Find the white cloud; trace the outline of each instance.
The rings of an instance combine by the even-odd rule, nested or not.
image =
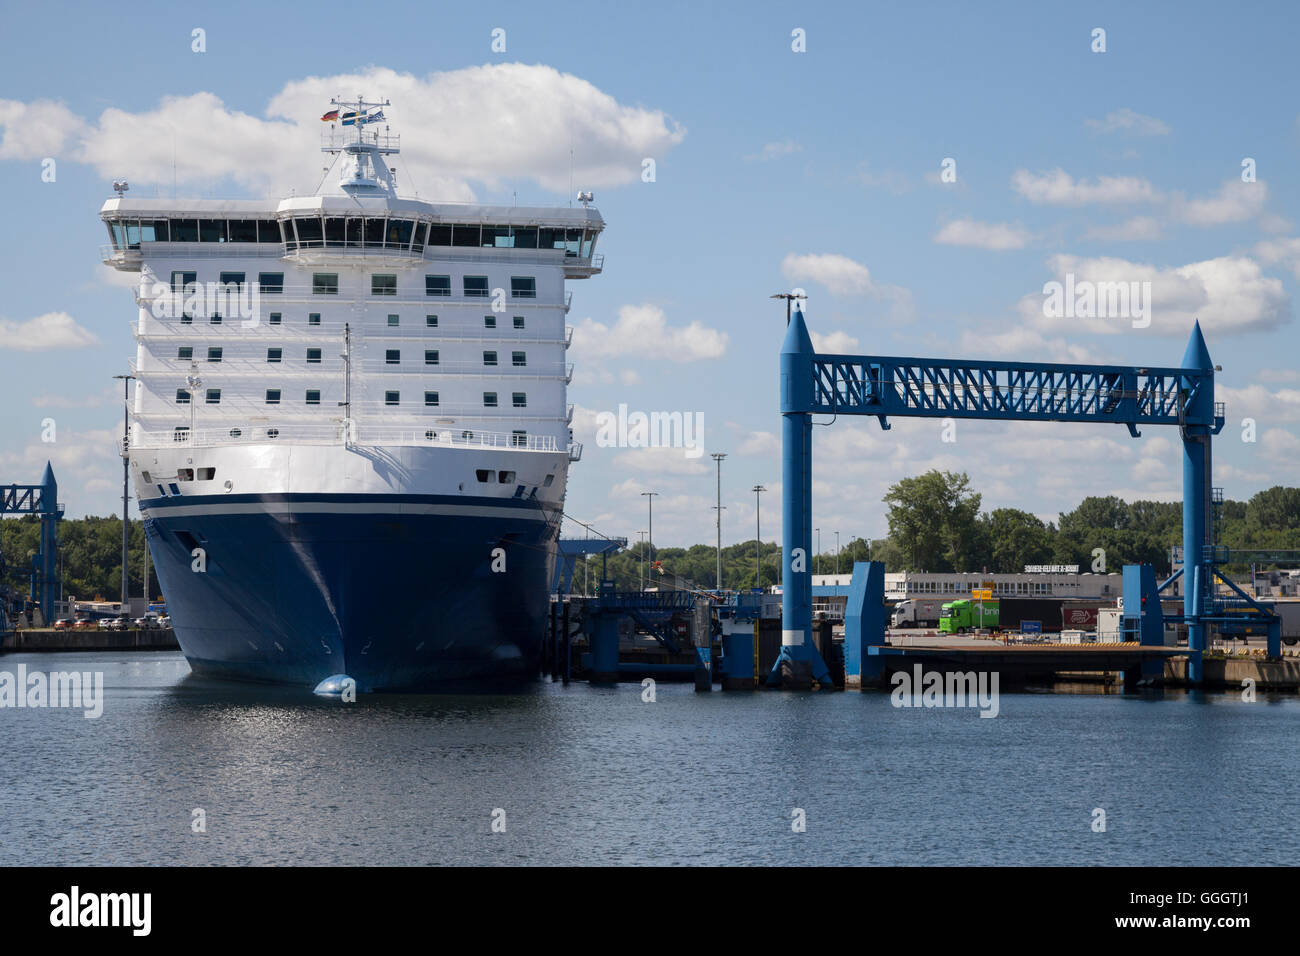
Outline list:
[[[1239,388],[1225,385],[1220,382],[1216,384],[1216,399],[1224,402],[1229,423],[1240,425],[1241,419],[1247,417],[1253,418],[1262,423],[1273,422],[1300,422],[1300,389],[1290,388],[1271,390],[1260,384],[1250,384]]]
[[[1091,227],[1084,238],[1108,241],[1149,241],[1158,240],[1163,237],[1163,230],[1158,220],[1151,217],[1134,217],[1116,225]]]
[[[782,263],[783,274],[792,281],[809,281],[824,285],[831,293],[839,295],[854,295],[871,294],[876,291],[876,286],[867,267],[846,256],[835,254],[791,254],[786,255]]]
[[[957,219],[945,224],[933,238],[936,243],[980,248],[993,251],[1022,249],[1031,238],[1031,234],[1020,225],[1009,223],[985,223],[970,219]]]
[[[810,330],[810,335],[816,352],[830,354],[855,352],[859,346],[859,340],[845,332],[838,330],[827,334],[823,334]]]
[[[781,441],[774,433],[762,431],[753,431],[748,433],[739,446],[738,453],[744,455],[751,455],[766,456],[779,454],[781,449]]]
[[[725,354],[729,340],[726,333],[706,327],[696,319],[686,326],[669,326],[665,312],[660,307],[650,304],[620,306],[617,322],[611,327],[587,317],[575,328],[573,349],[584,359],[633,355],[642,358],[657,358],[686,362],[720,357]]]
[[[0,102],[5,157],[41,155],[54,144],[72,148],[72,158],[91,164],[102,174],[171,185],[174,166],[178,182],[206,184],[226,178],[258,192],[282,192],[291,187],[310,191],[320,179],[320,117],[339,90],[371,91],[394,101],[385,113],[404,141],[398,180],[406,189],[417,188],[431,199],[471,199],[473,181],[495,188],[508,180],[532,180],[547,190],[568,192],[571,171],[575,187],[598,188],[638,181],[643,157],[661,158],[683,139],[685,130],[659,110],[622,104],[584,79],[547,66],[509,63],[470,67],[422,76],[374,67],[355,74],[310,77],[288,83],[270,102],[264,118],[229,108],[212,92],[164,97],[155,109],[138,112],[107,108],[94,123],[84,123],[55,104]],[[49,123],[32,122],[33,110]]]
[[[87,347],[101,344],[99,339],[90,331],[79,325],[73,317],[63,312],[50,312],[25,321],[0,319],[0,353],[10,350],[25,351]]]
[[[1100,177],[1091,184],[1082,179],[1076,180],[1059,167],[1055,170],[1036,174],[1024,169],[1016,171],[1012,177],[1012,187],[1020,194],[1034,203],[1075,206],[1097,203],[1121,203],[1150,202],[1158,199],[1158,194],[1149,181],[1134,177]]]
[[[1230,179],[1223,183],[1217,195],[1209,198],[1188,200],[1178,196],[1170,198],[1170,215],[1187,224],[1199,226],[1208,226],[1245,221],[1260,215],[1263,211],[1268,195],[1267,184],[1260,182],[1247,183]]]
[[[1024,361],[1045,361],[1075,363],[1092,363],[1098,361],[1095,350],[1087,346],[1070,342],[1061,338],[1050,338],[1037,328],[1025,325],[998,331],[964,329],[961,334],[959,351],[962,355]]]
[[[1292,270],[1298,280],[1300,277],[1300,238],[1286,238],[1263,241],[1257,244],[1254,249],[1255,253],[1265,264],[1272,265],[1280,263]]]
[[[663,447],[648,447],[617,450],[612,463],[616,469],[651,473],[657,475],[695,475],[711,471],[711,461],[702,454],[689,457],[695,453],[685,448]],[[614,449],[599,449],[604,453]]]
[[[1291,301],[1279,279],[1264,275],[1259,264],[1249,257],[1227,256],[1168,269],[1112,257],[1088,258],[1065,254],[1052,257],[1048,262],[1054,279],[1064,282],[1067,274],[1074,275],[1074,282],[1151,282],[1150,330],[1159,334],[1186,335],[1197,318],[1206,331],[1269,331],[1291,321]],[[1130,320],[1121,318],[1069,319],[1071,329],[1111,333],[1128,332],[1132,328]],[[1030,324],[1058,321],[1044,318],[1042,310],[1044,298],[1042,291],[1025,296],[1020,303],[1021,313]]]
[[[0,129],[4,129],[0,141],[0,160],[8,159],[29,160],[50,157],[61,159],[68,143],[82,133],[85,126],[84,121],[61,103],[45,100],[39,100],[27,103],[11,100],[0,100]]]
[[[1283,463],[1300,462],[1300,438],[1290,431],[1282,428],[1272,428],[1267,430],[1260,436],[1259,441],[1261,452],[1266,458]]]
[[[767,161],[802,151],[803,146],[788,138],[784,140],[766,143],[758,154],[748,155],[744,158],[748,161]]]
[[[823,286],[834,295],[853,296],[867,296],[890,303],[890,321],[901,325],[914,320],[915,309],[910,291],[903,287],[876,282],[866,266],[846,256],[838,254],[803,254],[789,253],[782,260],[782,271],[786,278],[796,282],[805,281],[814,282]]]
[[[1127,107],[1108,113],[1103,120],[1089,119],[1085,121],[1088,126],[1102,133],[1109,133],[1121,131],[1130,132],[1140,135],[1167,135],[1170,131],[1169,126],[1159,119],[1141,114]]]

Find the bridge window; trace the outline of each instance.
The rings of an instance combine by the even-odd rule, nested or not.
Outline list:
[[[346,244],[346,218],[326,218],[324,226],[324,244],[328,247],[340,247]]]
[[[334,295],[338,294],[338,274],[334,273],[313,273],[313,294],[321,295],[322,294]]]
[[[511,295],[515,298],[536,298],[536,281],[535,277],[527,276],[511,276]]]
[[[295,220],[297,235],[300,246],[311,248],[323,246],[323,228],[321,219],[313,217],[311,218],[300,218]]]
[[[455,224],[452,237],[452,245],[458,247],[480,247],[481,232],[479,224]]]
[[[199,241],[207,243],[219,243],[227,241],[225,220],[203,219],[198,221],[199,233]]]
[[[426,296],[450,296],[450,276],[442,275],[426,275]]]
[[[371,296],[395,296],[397,292],[396,274],[372,274]]]
[[[390,220],[388,223],[387,238],[388,247],[406,248],[410,245],[414,229],[414,223],[409,220]]]
[[[271,294],[279,294],[283,293],[284,287],[284,273],[263,272],[258,273],[258,283],[260,292]]]
[[[487,276],[472,276],[466,275],[463,279],[463,288],[465,297],[488,297],[489,293]]]
[[[257,220],[230,220],[228,224],[229,232],[229,241],[234,242],[244,242],[253,243],[258,241]]]
[[[259,220],[257,228],[259,242],[269,243],[273,242],[277,243],[282,241],[282,237],[279,223],[275,220]]]
[[[429,246],[441,246],[446,247],[452,245],[452,229],[451,225],[438,224],[435,223],[430,226],[428,242]]]
[[[148,242],[162,242],[169,241],[169,224],[167,220],[143,220],[141,224],[141,241]]]
[[[481,243],[483,247],[498,248],[513,248],[510,226],[501,226],[483,225],[481,229]]]
[[[171,241],[178,242],[198,242],[198,221],[194,219],[173,219],[170,223],[170,229]]]
[[[515,248],[524,248],[535,249],[538,245],[538,229],[535,227],[515,227],[513,230],[513,243]]]

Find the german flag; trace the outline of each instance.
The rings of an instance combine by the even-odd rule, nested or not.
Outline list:
[[[339,116],[339,111],[335,109],[324,114],[321,118],[322,122],[333,122],[338,120]]]

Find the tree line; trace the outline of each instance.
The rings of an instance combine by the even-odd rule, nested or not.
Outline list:
[[[982,496],[972,489],[967,474],[935,471],[897,481],[885,494],[889,535],[882,539],[850,538],[839,551],[838,571],[849,573],[855,560],[882,560],[888,570],[1019,572],[1027,565],[1064,564],[1092,570],[1102,553],[1105,571],[1118,571],[1124,564],[1151,563],[1161,576],[1171,572],[1170,547],[1182,541],[1182,503],[1140,500],[1128,503],[1115,496],[1087,497],[1074,509],[1048,522],[1015,507],[981,511]],[[87,517],[60,522],[59,544],[64,596],[115,600],[120,596],[121,518]],[[618,590],[634,590],[662,579],[655,564],[706,589],[715,587],[717,554],[714,544],[654,548],[642,541],[615,555],[577,562],[572,590],[595,593],[603,568]],[[1230,548],[1300,549],[1300,488],[1277,486],[1259,492],[1244,502],[1227,500],[1218,508],[1217,541]],[[731,590],[779,584],[781,544],[749,540],[722,548],[722,586]],[[39,546],[39,520],[31,515],[0,521],[0,552],[8,566],[5,583],[25,592],[32,558]],[[140,596],[144,564],[142,522],[129,521],[130,595]],[[813,555],[809,564],[814,573],[834,573],[837,559],[834,547]],[[151,567],[149,597],[163,594]]]

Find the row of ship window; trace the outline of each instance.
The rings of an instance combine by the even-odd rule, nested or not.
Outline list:
[[[354,247],[383,247],[420,252],[425,246],[444,247],[547,249],[564,250],[566,257],[590,256],[599,231],[591,228],[499,225],[475,223],[439,223],[382,217],[328,217],[312,216],[289,219],[235,220],[186,218],[105,221],[115,249],[139,249],[141,242],[286,243],[289,248]]]
[[[397,274],[371,274],[371,297],[397,296]],[[338,273],[313,273],[312,294],[337,296],[339,289]],[[488,276],[463,276],[463,296],[467,298],[486,298],[490,296]],[[511,298],[536,298],[536,278],[532,276],[511,276]],[[451,277],[447,275],[425,275],[425,295],[449,297],[451,293]],[[258,289],[261,293],[280,294],[284,292],[284,273],[258,272]],[[171,288],[173,292],[189,293],[197,284],[197,272],[176,270],[171,273]],[[241,289],[247,282],[246,272],[222,271],[218,283],[223,286],[235,286]]]
[[[265,405],[278,405],[282,403],[282,389],[267,389],[265,393]],[[205,404],[218,405],[221,401],[221,388],[210,388],[205,391],[204,398]],[[438,391],[423,391],[423,404],[427,407],[438,407],[440,403],[440,396]],[[306,389],[304,403],[308,405],[319,405],[321,401],[321,389]],[[384,406],[401,406],[400,390],[385,391]],[[483,408],[500,408],[497,392],[483,392]],[[510,394],[513,408],[527,408],[527,397],[525,392],[515,392]],[[188,405],[191,401],[191,393],[188,389],[180,388],[176,392],[175,401],[177,405]]]
[[[270,312],[268,316],[268,325],[283,325],[283,312]],[[426,314],[425,319],[425,328],[439,328],[439,317],[435,314]],[[483,320],[485,329],[494,329],[498,328],[496,315],[484,315]],[[515,330],[526,329],[526,320],[524,316],[512,316],[512,325]],[[321,326],[321,313],[308,313],[308,326]],[[400,327],[400,314],[387,314],[387,323],[388,327]],[[224,325],[224,316],[220,313],[213,313],[208,320],[209,325]],[[189,325],[194,323],[194,315],[187,312],[181,315],[179,323]]]
[[[265,362],[272,364],[281,363],[283,359],[283,347],[272,347],[267,349]],[[223,359],[224,347],[208,347],[205,360],[209,363],[221,363]],[[499,365],[498,352],[494,350],[483,350],[482,355],[483,367],[495,367]],[[322,349],[316,347],[306,348],[306,363],[311,364],[320,364],[322,360]],[[385,365],[401,365],[401,349],[396,349],[385,350]],[[511,351],[511,367],[527,367],[527,357],[525,351]],[[423,353],[425,365],[440,365],[440,350],[425,349]],[[177,348],[177,360],[194,361],[194,350],[192,346],[182,346]]]

